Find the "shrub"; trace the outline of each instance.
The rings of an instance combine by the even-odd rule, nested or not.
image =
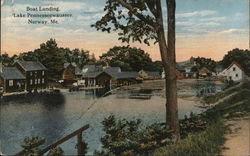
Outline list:
[[[41,138],[37,137],[33,137],[31,138],[27,137],[24,139],[24,143],[25,144],[21,145],[25,153],[25,156],[35,156],[39,155],[39,149],[36,145],[36,147],[34,147],[34,144],[36,144],[42,140]]]
[[[102,145],[104,150],[100,152],[95,151],[95,155],[117,155],[119,156],[150,155],[151,152],[160,147],[164,145],[171,144],[172,135],[172,131],[166,128],[164,124],[153,124],[149,126],[145,127],[141,124],[141,120],[129,121],[125,119],[121,120],[117,119],[112,115],[102,121],[103,126],[103,130],[107,134],[101,138]]]
[[[48,156],[64,156],[64,152],[60,147],[56,147],[56,148],[50,150],[48,154]]]
[[[190,133],[187,138],[181,140],[179,143],[157,149],[152,155],[155,156],[195,156],[199,155],[206,156],[211,156],[218,155],[221,149],[221,147],[224,143],[225,142],[225,138],[223,136],[227,129],[221,122],[218,122],[213,124],[209,125],[207,129],[198,133],[192,134]]]

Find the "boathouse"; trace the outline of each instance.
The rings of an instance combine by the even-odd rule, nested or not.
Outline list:
[[[106,87],[104,88],[110,87],[111,83],[111,80],[112,76],[107,73],[103,71],[98,71],[100,72],[87,72],[82,75],[82,78],[85,82],[85,86],[88,87],[97,87],[95,86],[102,87]]]
[[[25,78],[23,74],[15,67],[2,67],[0,74],[0,86],[3,87],[3,91],[6,92],[17,92],[24,91],[25,89]]]

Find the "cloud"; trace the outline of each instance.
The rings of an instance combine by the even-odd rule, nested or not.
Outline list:
[[[224,31],[219,31],[218,34],[227,34],[240,33],[246,33],[249,31],[246,29],[241,29],[231,28],[233,29],[222,30]]]
[[[219,26],[220,24],[221,23],[213,22],[205,22],[199,23],[195,22],[191,22],[185,21],[187,22],[176,22],[176,25],[179,26],[191,26],[200,27],[215,26]]]
[[[176,17],[179,18],[183,18],[197,16],[202,16],[203,17],[204,16],[213,15],[217,13],[217,11],[211,10],[204,10],[200,11],[196,11],[187,13],[180,13],[176,14]]]

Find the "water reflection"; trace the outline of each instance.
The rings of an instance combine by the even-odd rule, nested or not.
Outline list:
[[[131,99],[127,98],[131,95],[145,94],[156,95],[159,91],[148,90],[126,91],[121,91],[116,94],[101,98],[106,92],[102,90],[91,91],[64,92],[56,98],[53,96],[41,97],[35,96],[31,98],[24,97],[17,100],[9,100],[1,101],[0,120],[1,129],[0,130],[1,149],[4,153],[11,154],[15,154],[21,150],[20,144],[21,145],[25,136],[39,136],[45,138],[46,142],[44,146],[46,146],[54,142],[86,124],[90,124],[91,128],[84,133],[84,138],[89,145],[89,150],[90,152],[101,148],[100,138],[103,134],[101,122],[104,118],[111,114],[113,114],[120,118],[133,119],[141,118],[145,124],[149,124],[153,122],[165,122],[165,98],[161,96],[152,96],[150,100]],[[196,102],[179,99],[179,116],[182,118],[191,111],[199,113],[201,110],[194,106]],[[64,150],[66,154],[76,154],[76,150],[74,149],[76,142],[76,138],[75,138],[68,141],[61,146]]]

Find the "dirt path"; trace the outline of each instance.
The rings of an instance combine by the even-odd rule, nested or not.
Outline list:
[[[226,149],[222,151],[222,155],[225,156],[250,156],[250,117],[247,117],[247,118],[232,120],[233,121],[228,121],[227,124],[231,126],[230,127],[232,131],[232,133],[225,136],[227,140],[226,141],[225,145],[224,145]]]

